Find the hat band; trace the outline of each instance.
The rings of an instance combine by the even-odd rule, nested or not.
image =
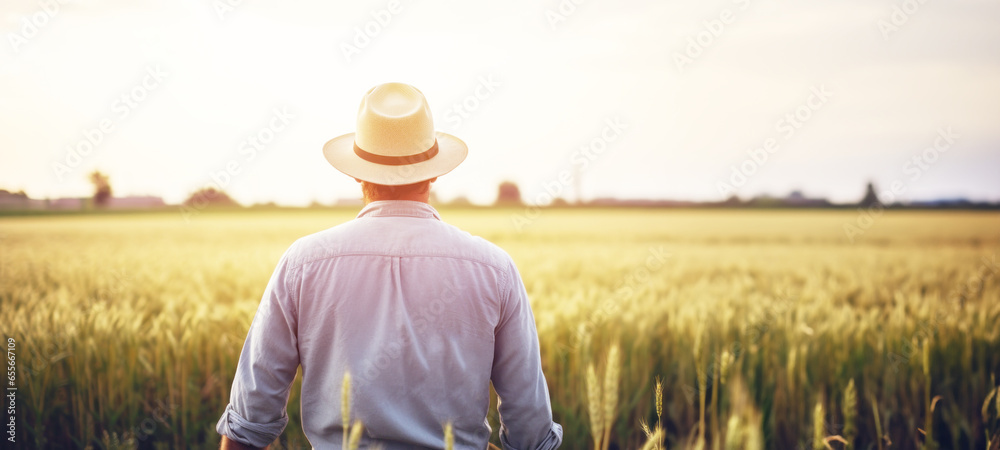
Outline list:
[[[436,139],[431,148],[423,152],[415,154],[403,156],[389,156],[376,154],[368,152],[358,147],[356,143],[354,145],[354,153],[364,160],[377,164],[397,166],[414,164],[428,160],[434,157],[438,152],[438,144]]]

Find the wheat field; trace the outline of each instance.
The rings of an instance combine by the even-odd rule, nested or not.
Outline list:
[[[565,427],[564,449],[639,448],[647,443],[647,431],[659,438],[645,448],[941,448],[982,449],[998,432],[1000,356],[1000,213],[887,211],[851,240],[843,226],[858,223],[857,211],[612,210],[579,208],[542,210],[530,221],[518,209],[441,209],[443,219],[505,248],[517,263],[531,298],[556,420]],[[0,217],[0,328],[17,346],[17,448],[218,448],[214,426],[226,403],[239,352],[262,291],[280,255],[297,238],[352,219],[355,209],[201,212],[186,218],[178,212],[11,217]],[[290,424],[274,448],[308,448],[299,426],[298,388],[289,403]],[[495,404],[489,416],[497,436]]]

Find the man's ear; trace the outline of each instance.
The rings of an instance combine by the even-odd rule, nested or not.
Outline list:
[[[363,181],[357,178],[354,178],[357,183],[362,183]]]
[[[429,183],[433,183],[436,182],[437,178],[438,177],[435,177],[429,180],[431,182]]]

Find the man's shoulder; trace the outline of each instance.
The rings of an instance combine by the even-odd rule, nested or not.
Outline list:
[[[474,235],[453,225],[447,223],[441,222],[455,237],[477,256],[483,259],[502,270],[505,270],[512,263],[512,259],[506,251],[494,243],[480,236]]]
[[[286,253],[286,259],[294,267],[318,260],[350,255],[373,255],[407,257],[435,257],[464,259],[492,266],[499,270],[507,270],[514,264],[508,253],[496,244],[443,221],[421,220],[418,227],[405,229],[372,230],[380,224],[364,220],[355,219],[327,229],[301,237],[292,244]]]

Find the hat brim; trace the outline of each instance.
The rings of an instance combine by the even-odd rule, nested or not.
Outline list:
[[[454,169],[467,157],[468,151],[467,145],[460,138],[437,131],[438,152],[434,157],[418,163],[403,165],[387,165],[375,163],[363,159],[354,152],[355,133],[346,134],[330,140],[323,146],[323,152],[326,159],[333,167],[345,174],[360,180],[382,185],[395,186],[415,183],[443,175]]]

